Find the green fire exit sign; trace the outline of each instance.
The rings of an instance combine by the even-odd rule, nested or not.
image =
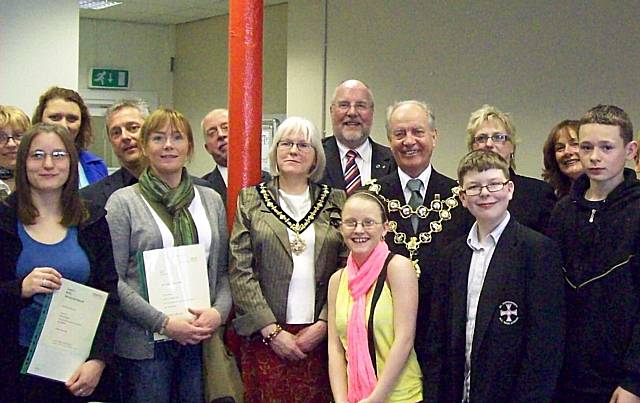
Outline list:
[[[90,81],[89,86],[90,88],[113,89],[129,89],[129,71],[127,70],[100,68],[91,68],[90,73]]]

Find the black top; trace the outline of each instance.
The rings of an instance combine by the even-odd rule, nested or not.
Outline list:
[[[21,285],[24,278],[16,278],[16,266],[22,247],[17,231],[16,197],[13,193],[4,203],[0,203],[0,276],[0,330],[3,340],[0,344],[0,376],[2,380],[0,388],[0,402],[11,401],[15,396],[15,384],[23,358],[20,354],[18,339],[19,310],[32,301],[21,298]],[[90,215],[88,219],[78,227],[78,242],[87,255],[90,263],[90,276],[86,285],[108,292],[109,296],[96,333],[89,359],[99,359],[109,364],[112,360],[114,339],[117,317],[119,313],[119,300],[117,290],[118,277],[114,265],[109,228],[106,219],[106,212],[101,208],[89,203],[88,208]]]
[[[510,176],[515,188],[513,198],[510,202],[508,209],[512,216],[520,223],[542,233],[546,232],[547,227],[551,213],[557,201],[553,188],[546,182],[536,179],[519,175],[510,169]]]
[[[584,197],[589,187],[589,179],[585,174],[577,179],[569,195],[560,200],[553,212],[550,224],[550,234],[558,243],[562,252],[567,296],[567,339],[565,365],[560,385],[565,390],[610,395],[618,385],[636,395],[640,395],[640,263],[638,259],[640,246],[640,185],[633,170],[624,169],[624,180],[600,203],[587,202]]]

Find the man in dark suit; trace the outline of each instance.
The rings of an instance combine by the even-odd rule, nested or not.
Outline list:
[[[441,251],[454,240],[467,233],[473,221],[470,215],[460,206],[457,194],[458,186],[455,181],[437,172],[432,166],[430,162],[438,137],[434,114],[426,104],[418,101],[411,100],[397,103],[389,108],[387,115],[387,134],[397,169],[392,173],[374,182],[367,187],[381,196],[386,202],[390,228],[385,239],[392,251],[410,258],[415,264],[420,276],[420,295],[416,339],[423,337],[427,330],[428,318],[432,296],[432,273],[439,270]]]
[[[216,166],[213,170],[201,178],[210,182],[215,190],[222,196],[222,199],[226,207],[228,173],[227,164],[228,130],[229,130],[228,115],[228,109],[213,109],[202,120],[201,125],[205,138],[205,142],[204,146],[207,151],[214,159]]]
[[[201,125],[205,138],[205,148],[215,161],[216,167],[201,178],[209,182],[211,187],[221,195],[223,202],[226,208],[227,198],[228,168],[227,166],[228,150],[228,134],[229,130],[228,109],[213,109],[202,120]],[[270,179],[268,172],[262,171],[262,181],[266,181]]]
[[[103,208],[111,194],[121,188],[137,183],[137,178],[145,167],[145,163],[142,153],[142,146],[140,142],[141,128],[149,112],[147,104],[140,100],[124,100],[116,103],[107,109],[105,116],[107,134],[111,143],[113,150],[121,165],[119,169],[112,174],[93,184],[80,190],[81,196],[86,199],[90,200]]]
[[[461,201],[477,220],[467,235],[457,240],[448,248],[443,265],[434,277],[439,298],[433,301],[428,336],[417,341],[416,349],[423,368],[425,402],[552,402],[563,359],[565,323],[564,286],[559,249],[552,240],[517,222],[507,210],[516,188],[510,179],[508,162],[498,154],[487,150],[478,150],[465,156],[458,167]]]
[[[335,90],[330,107],[333,135],[323,139],[323,145],[327,162],[324,175],[320,182],[328,184],[334,188],[345,189],[349,194],[372,178],[380,178],[392,172],[394,165],[392,156],[388,147],[379,144],[370,139],[370,132],[373,120],[374,106],[373,96],[369,88],[359,80],[348,80],[341,83]]]

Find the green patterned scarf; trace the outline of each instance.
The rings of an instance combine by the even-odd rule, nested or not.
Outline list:
[[[147,168],[143,172],[139,178],[139,188],[142,194],[145,198],[171,230],[174,238],[174,246],[187,245],[198,243],[197,229],[188,208],[195,196],[195,191],[192,181],[185,168],[182,169],[182,175],[180,184],[174,189],[171,188],[159,178],[152,170]]]

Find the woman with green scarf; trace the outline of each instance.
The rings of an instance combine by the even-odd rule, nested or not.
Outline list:
[[[194,143],[191,128],[186,118],[176,110],[158,109],[147,118],[142,128],[141,139],[144,153],[150,165],[140,176],[139,183],[116,191],[107,202],[108,220],[113,241],[114,258],[119,277],[119,291],[123,314],[116,333],[115,352],[121,364],[123,397],[128,402],[169,402],[173,394],[181,402],[200,402],[204,400],[202,378],[202,342],[210,337],[220,324],[225,322],[231,306],[231,299],[227,274],[227,234],[224,208],[220,196],[211,189],[193,184],[184,166],[193,153]],[[142,286],[137,266],[136,256],[143,251],[200,243],[204,248],[207,261],[211,309],[190,309],[194,317],[190,320],[165,314],[150,305],[141,294]],[[150,342],[152,333],[165,334],[171,341]]]

